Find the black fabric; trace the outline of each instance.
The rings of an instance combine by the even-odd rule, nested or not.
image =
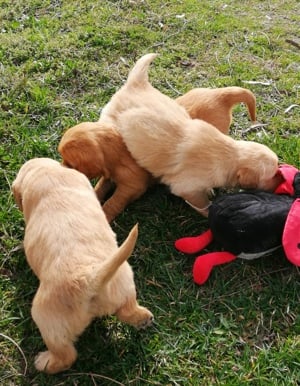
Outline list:
[[[239,255],[241,253],[259,253],[281,245],[282,235],[286,219],[294,199],[287,195],[280,195],[259,191],[250,191],[238,193],[226,194],[215,199],[210,207],[208,219],[210,229],[211,229],[215,240],[221,244],[226,251]]]
[[[293,184],[295,192],[295,197],[300,198],[300,172],[299,172],[295,175]]]

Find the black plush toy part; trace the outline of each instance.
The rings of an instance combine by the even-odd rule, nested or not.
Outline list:
[[[281,246],[282,233],[285,223],[287,217],[294,199],[287,195],[278,195],[262,191],[257,191],[245,192],[247,191],[236,194],[229,194],[221,196],[214,201],[209,211],[208,222],[214,238],[223,249],[236,255],[241,258],[250,259],[261,256],[269,251]]]
[[[198,252],[208,245],[213,239],[227,252],[213,252],[198,257],[194,264],[193,271],[194,281],[198,284],[203,284],[208,278],[213,267],[233,260],[237,258],[253,259],[264,255],[282,246],[289,261],[300,267],[300,171],[294,167],[289,165],[281,165],[278,172],[282,178],[274,193],[259,191],[246,191],[238,193],[226,194],[215,199],[209,209],[208,221],[210,229],[199,236],[181,238],[175,242],[175,247],[180,251],[186,253],[194,253]]]

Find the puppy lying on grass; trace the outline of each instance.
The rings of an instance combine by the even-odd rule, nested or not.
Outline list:
[[[111,99],[102,114],[101,120],[118,128],[128,149],[138,164],[162,182],[170,187],[172,193],[183,198],[205,215],[209,204],[208,193],[215,187],[228,187],[257,188],[265,190],[274,188],[274,179],[278,169],[278,159],[275,153],[266,146],[258,143],[247,141],[237,141],[222,133],[216,128],[203,120],[191,119],[186,110],[173,100],[160,92],[151,85],[148,80],[148,67],[157,54],[148,54],[139,59],[130,73],[126,83]]]
[[[100,178],[95,188],[98,198],[103,204],[103,209],[109,222],[124,210],[127,205],[140,197],[155,180],[152,175],[138,164],[129,153],[117,128],[112,124],[105,124],[101,119],[97,122],[83,122],[67,130],[60,142],[58,149],[63,159],[63,164],[84,173],[89,179]],[[255,97],[251,91],[238,87],[228,87],[217,89],[205,89],[197,88],[176,99],[176,102],[185,108],[193,118],[203,119],[208,122],[215,125],[219,130],[227,134],[232,120],[232,109],[235,104],[242,102],[246,103],[252,121],[256,121]],[[113,194],[105,201],[107,194],[114,190]]]
[[[17,204],[24,215],[26,226],[24,240],[24,247],[29,265],[40,280],[40,284],[32,305],[32,316],[39,329],[48,350],[37,355],[35,365],[38,370],[50,373],[56,373],[69,368],[76,359],[77,354],[73,343],[95,317],[114,314],[121,320],[141,329],[151,324],[153,316],[149,310],[138,305],[136,298],[136,291],[132,271],[127,261],[134,248],[138,234],[137,225],[133,228],[124,243],[118,247],[115,235],[107,221],[91,185],[87,178],[77,171],[62,166],[56,161],[46,158],[37,158],[28,161],[22,166],[12,186],[14,196]]]

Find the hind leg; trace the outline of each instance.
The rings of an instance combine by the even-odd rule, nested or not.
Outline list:
[[[121,321],[129,324],[133,326],[138,329],[143,329],[151,325],[154,319],[153,315],[146,307],[139,306],[135,298],[132,298],[127,300],[127,301],[116,313],[117,318]]]
[[[35,359],[35,365],[36,369],[50,374],[54,374],[70,368],[77,358],[77,353],[73,343],[89,323],[88,317],[82,317],[79,310],[78,315],[74,308],[63,305],[51,297],[45,298],[45,296],[41,296],[41,291],[38,291],[33,302],[32,309],[32,316],[39,329],[48,350],[38,354]]]
[[[77,357],[77,353],[73,345],[67,345],[63,347],[53,346],[48,342],[47,346],[50,348],[48,351],[41,352],[36,356],[35,361],[35,366],[37,370],[45,372],[49,374],[53,374],[69,369],[75,361]]]

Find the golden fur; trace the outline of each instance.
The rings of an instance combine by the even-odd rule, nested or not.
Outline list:
[[[153,179],[149,173],[138,165],[127,149],[119,132],[111,125],[106,125],[100,122],[83,122],[67,130],[60,142],[58,149],[63,159],[63,164],[84,173],[89,179],[101,177],[95,188],[98,198],[102,203],[110,191],[116,187],[110,198],[103,203],[103,209],[108,221],[111,222],[131,202],[137,199],[147,190],[148,186],[152,183]]]
[[[132,270],[126,260],[132,252],[137,238],[138,231],[136,225],[123,244],[118,248],[115,234],[110,227],[89,181],[82,173],[62,166],[56,161],[46,158],[37,158],[26,162],[21,168],[12,186],[16,202],[23,212],[26,225],[24,240],[24,247],[28,262],[32,269],[39,279],[40,284],[32,304],[32,316],[40,331],[48,350],[37,355],[35,365],[38,370],[50,373],[55,373],[69,368],[76,359],[77,355],[73,343],[95,317],[114,314],[121,320],[139,328],[145,327],[151,323],[153,317],[150,311],[138,305]]]
[[[155,180],[150,173],[137,164],[127,149],[119,132],[112,124],[105,124],[100,117],[100,122],[83,122],[67,130],[60,142],[58,149],[63,159],[63,164],[84,173],[89,178],[100,178],[95,188],[98,198],[103,204],[103,209],[109,222],[122,212],[129,203],[139,198]],[[249,90],[237,87],[227,87],[218,89],[193,89],[175,100],[176,102],[185,108],[192,118],[202,119],[214,125],[222,132],[228,133],[231,122],[232,108],[236,103],[243,102],[247,104],[252,121],[256,120],[255,109],[255,97]],[[114,190],[109,199],[105,201],[106,195]]]
[[[256,99],[254,94],[250,90],[239,87],[225,87],[221,88],[197,88],[193,89],[176,99],[176,102],[183,106],[189,114],[192,119],[201,119],[213,125],[226,135],[227,135],[232,121],[232,110],[235,105],[242,102],[246,104],[252,123],[255,123],[256,119]]]
[[[199,209],[206,208],[209,203],[207,192],[216,187],[235,187],[269,189],[274,183],[274,177],[278,168],[278,159],[275,153],[265,146],[254,142],[237,141],[222,133],[213,126],[203,120],[191,119],[186,110],[173,100],[152,87],[148,80],[148,67],[157,54],[148,54],[139,59],[130,73],[126,83],[112,98],[102,113],[101,120],[106,123],[115,125],[121,133],[127,147],[138,164],[171,188],[173,194],[180,196]]]

